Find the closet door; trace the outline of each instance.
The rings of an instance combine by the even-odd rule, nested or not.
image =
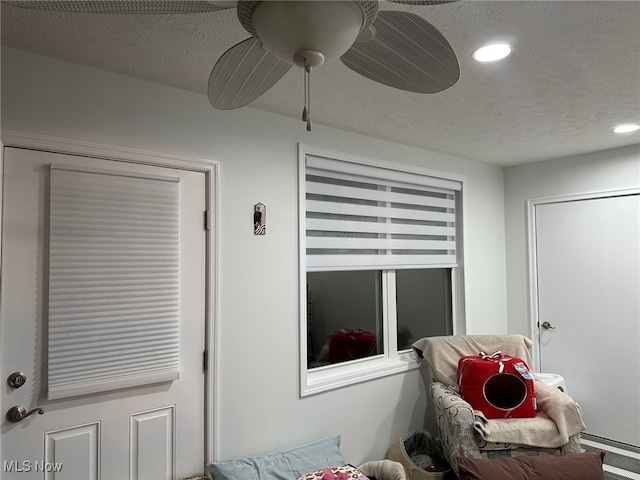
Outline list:
[[[569,393],[581,405],[588,433],[634,445],[640,445],[640,424],[638,420],[640,405],[640,218],[640,195],[632,192],[626,195],[602,196],[578,200],[542,203],[535,206],[538,306],[541,371],[561,374],[565,377]]]
[[[3,478],[37,479],[171,479],[204,471],[205,401],[203,362],[205,331],[205,235],[202,218],[205,207],[205,179],[202,173],[16,148],[4,148],[2,224],[1,357],[2,454]],[[15,415],[19,406],[28,412],[41,407],[23,420],[11,421],[5,416],[10,410]],[[15,372],[24,373],[24,384],[11,387],[4,382]],[[110,186],[121,189],[113,196]],[[68,235],[77,228],[82,234]]]

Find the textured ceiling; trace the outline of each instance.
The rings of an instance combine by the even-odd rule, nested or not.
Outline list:
[[[435,6],[412,6],[381,2],[380,9],[416,12],[439,29],[450,42],[460,60],[461,78],[452,88],[438,94],[424,95],[397,90],[361,77],[338,61],[315,69],[312,79],[313,124],[320,124],[421,148],[488,163],[505,166],[640,143],[640,133],[614,134],[611,127],[619,123],[640,122],[640,1],[535,1],[465,1]],[[105,15],[35,11],[2,4],[1,17],[2,45],[205,94],[212,65],[227,49],[249,36],[237,19],[235,10],[183,15]],[[302,72],[293,67],[279,83],[249,106],[299,119],[303,102]],[[478,64],[470,58],[475,47],[503,39],[514,45],[513,55],[496,64]]]

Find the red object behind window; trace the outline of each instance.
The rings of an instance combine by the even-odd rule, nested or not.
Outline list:
[[[329,338],[329,348],[327,358],[328,363],[334,363],[361,358],[371,355],[375,348],[376,344],[376,338],[374,334],[370,332],[358,329],[342,329],[331,334]]]

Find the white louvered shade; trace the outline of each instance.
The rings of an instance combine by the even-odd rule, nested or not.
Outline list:
[[[305,194],[306,262],[308,271],[452,267],[456,266],[456,233],[455,220],[456,192],[462,188],[459,182],[421,174],[310,155],[305,156]]]
[[[52,166],[50,185],[50,219],[48,339],[48,398],[52,399],[178,379],[179,369],[179,188],[178,178],[142,176],[125,172],[81,171],[73,167]]]

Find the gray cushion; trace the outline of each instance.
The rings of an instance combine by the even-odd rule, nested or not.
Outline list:
[[[279,452],[235,460],[220,461],[207,464],[207,468],[211,477],[215,480],[291,480],[309,472],[328,467],[337,467],[345,464],[339,449],[341,436],[334,436],[321,439]]]

